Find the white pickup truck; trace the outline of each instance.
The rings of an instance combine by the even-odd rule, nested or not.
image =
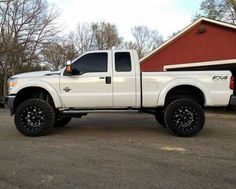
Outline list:
[[[52,127],[60,127],[64,126],[74,117],[78,118],[89,113],[106,112],[144,112],[153,114],[159,123],[168,128],[175,134],[179,136],[191,136],[195,135],[201,131],[204,125],[205,118],[203,108],[210,106],[227,106],[230,104],[236,104],[236,99],[233,95],[234,81],[231,72],[227,71],[160,72],[140,72],[140,66],[138,57],[136,51],[132,50],[109,50],[105,51],[95,51],[86,53],[67,65],[65,68],[55,72],[49,71],[34,72],[16,75],[9,79],[9,94],[6,98],[7,107],[11,110],[11,115],[15,114],[15,124],[17,129],[26,136],[34,136],[45,135],[50,131]]]

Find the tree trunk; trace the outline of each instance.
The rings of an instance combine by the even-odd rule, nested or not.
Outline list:
[[[3,84],[3,95],[6,96],[8,95],[8,83],[7,82],[8,78],[6,73],[4,73]]]

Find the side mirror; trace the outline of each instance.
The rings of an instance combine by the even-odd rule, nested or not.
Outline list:
[[[72,64],[70,60],[68,62],[67,60],[66,67],[65,71],[67,75],[72,75]]]

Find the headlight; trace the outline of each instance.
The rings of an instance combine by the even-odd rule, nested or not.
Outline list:
[[[17,79],[13,78],[12,80],[11,77],[8,81],[8,91],[10,95],[12,89],[17,85]]]
[[[17,81],[15,80],[10,80],[8,84],[9,87],[15,87],[17,85]]]

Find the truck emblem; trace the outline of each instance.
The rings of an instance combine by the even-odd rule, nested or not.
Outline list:
[[[71,89],[68,87],[67,87],[63,89],[65,92],[69,92]]]
[[[214,76],[212,79],[216,81],[223,80],[227,80],[228,78],[228,76]]]

